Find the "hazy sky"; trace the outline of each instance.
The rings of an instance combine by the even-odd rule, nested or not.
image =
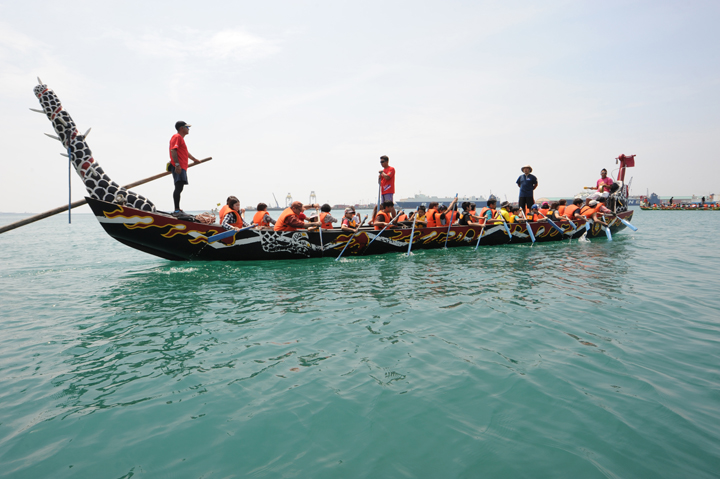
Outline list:
[[[719,193],[720,161],[720,1],[571,1],[423,2],[419,1],[113,2],[67,1],[0,1],[0,133],[1,137],[0,212],[40,212],[67,202],[67,161],[59,143],[42,135],[53,131],[48,119],[27,109],[39,107],[32,91],[37,75],[57,94],[82,131],[92,127],[88,141],[97,162],[121,185],[161,172],[168,159],[168,143],[178,119],[193,124],[186,143],[195,157],[213,156],[215,160],[192,169],[182,199],[183,209],[210,209],[233,193],[244,204],[273,203],[272,192],[282,205],[288,192],[305,202],[313,189],[321,202],[346,203],[376,200],[379,156],[386,154],[397,171],[396,198],[422,193],[433,195],[504,195],[516,200],[520,166],[530,162],[540,183],[535,196],[569,196],[596,182],[601,167],[613,171],[618,154],[637,154],[637,167],[630,170],[633,194],[681,195]],[[166,178],[134,189],[150,198],[161,209],[172,210],[172,180]],[[73,172],[73,199],[80,199],[86,192]]]

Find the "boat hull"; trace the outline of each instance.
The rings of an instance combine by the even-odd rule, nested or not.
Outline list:
[[[345,233],[337,229],[323,230],[322,234],[307,231],[283,232],[251,229],[239,232],[233,236],[209,244],[207,238],[225,231],[220,225],[209,225],[181,220],[166,214],[143,211],[87,197],[92,211],[106,232],[120,242],[141,251],[170,260],[239,261],[325,257],[345,257],[407,252],[412,232],[410,228],[388,229],[379,235],[379,231],[363,229],[356,235]],[[485,226],[451,226],[448,236],[447,227],[417,228],[412,236],[413,251],[448,247],[476,247],[478,236],[482,231],[481,246],[529,243],[531,239],[525,224],[509,225],[512,237],[508,236],[504,225]],[[578,230],[574,232],[567,221],[556,223],[567,234],[561,234],[545,222],[530,223],[537,242],[542,243],[580,237],[586,229],[577,224]],[[595,223],[589,228],[588,237],[606,237],[606,232]],[[617,220],[611,228],[612,234],[622,230],[625,226]],[[632,220],[633,210],[619,214],[626,221]]]

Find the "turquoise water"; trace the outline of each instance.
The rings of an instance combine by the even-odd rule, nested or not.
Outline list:
[[[720,463],[720,302],[718,291],[720,212],[647,212],[637,211],[633,222],[641,231],[617,234],[615,240],[469,249],[422,251],[408,258],[398,254],[360,258],[248,263],[171,263],[130,249],[108,238],[91,215],[75,215],[71,226],[60,216],[0,235],[0,477],[25,478],[224,478],[228,477],[399,478],[719,477]],[[15,216],[0,215],[0,225],[19,219]]]

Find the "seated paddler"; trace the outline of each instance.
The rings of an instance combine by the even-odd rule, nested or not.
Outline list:
[[[304,209],[314,208],[316,205],[308,205],[304,206],[300,201],[295,201],[281,213],[275,224],[274,229],[276,231],[295,231],[297,230],[315,226],[316,227],[320,227],[320,222],[310,222],[304,221],[305,216],[303,213]]]
[[[268,206],[264,203],[259,203],[256,208],[257,210],[253,218],[253,224],[255,224],[258,229],[270,229],[276,222],[269,214],[267,210]]]
[[[238,230],[246,226],[250,226],[244,219],[245,208],[241,209],[239,200],[236,197],[232,196],[227,199],[227,206],[230,208],[226,210],[223,208],[220,213],[221,221],[221,226],[228,231],[233,229]]]
[[[356,233],[360,226],[357,220],[355,215],[355,211],[353,207],[347,207],[344,212],[344,215],[341,221],[341,230],[346,233]]]
[[[322,205],[320,209],[319,220],[321,224],[321,229],[333,229],[332,223],[336,223],[339,221],[330,214],[331,210],[331,206],[327,203]]]
[[[382,210],[377,213],[372,223],[375,230],[381,230],[391,223],[393,218],[392,213],[394,210],[394,203],[391,201],[386,201],[381,204]]]

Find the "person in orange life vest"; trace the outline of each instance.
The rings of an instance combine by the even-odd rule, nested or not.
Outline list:
[[[375,217],[372,223],[375,230],[381,230],[390,223],[393,218],[392,214],[393,208],[393,203],[389,201],[382,203],[382,210]]]
[[[274,231],[294,231],[312,226],[319,227],[321,222],[306,222],[300,217],[304,218],[303,209],[308,209],[316,205],[308,205],[304,206],[300,201],[295,201],[281,213],[274,226]]]
[[[550,206],[548,202],[543,202],[540,208],[539,209],[539,213],[545,216],[547,216],[550,210]]]
[[[171,137],[169,148],[171,168],[174,185],[173,199],[174,201],[175,213],[182,213],[180,206],[180,198],[184,185],[188,184],[187,174],[188,164],[188,159],[190,159],[196,164],[200,162],[188,151],[184,138],[189,134],[190,125],[183,121],[178,121],[175,125],[177,133]]]
[[[393,204],[391,211],[393,217],[397,216],[394,206],[395,178],[395,169],[389,166],[389,159],[386,155],[380,156],[380,162],[383,169],[379,171],[379,177],[381,193],[381,203],[388,202]]]
[[[224,229],[229,230],[233,229],[238,230],[243,227],[249,226],[244,220],[243,216],[245,212],[245,209],[240,209],[240,202],[234,197],[230,197],[228,200],[228,206],[231,208],[222,216],[221,225]]]
[[[539,205],[535,204],[532,205],[530,216],[528,214],[527,219],[532,222],[547,222],[546,215],[541,215]]]
[[[438,202],[430,202],[427,212],[427,227],[437,227],[439,224],[439,219]]]
[[[257,211],[253,218],[253,224],[257,225],[257,229],[268,229],[272,227],[276,222],[269,214],[267,210],[267,205],[264,203],[259,203],[257,206]]]
[[[347,233],[356,233],[360,226],[360,222],[356,221],[355,212],[354,208],[349,207],[344,210],[344,216],[341,222],[341,231]]]
[[[498,217],[499,212],[496,210],[497,200],[492,198],[487,201],[487,206],[483,207],[480,212],[480,222],[487,222],[489,221],[494,222],[502,221]]]
[[[580,208],[584,201],[580,198],[575,198],[572,204],[567,206],[564,211],[564,216],[571,221],[576,221],[584,218],[580,214]]]
[[[590,202],[595,201],[589,197],[586,197],[584,205],[581,206],[580,211],[580,215],[585,217],[586,218],[590,218],[594,212],[594,207],[590,206]],[[597,204],[597,202],[594,203]]]
[[[591,189],[596,189],[599,193],[603,193],[605,191],[609,191],[610,186],[613,184],[613,180],[607,177],[607,170],[603,168],[600,173],[601,177],[596,183],[596,187],[591,187]]]
[[[567,200],[563,199],[561,199],[560,201],[559,199],[557,211],[559,216],[563,216],[565,214],[564,211],[567,205]]]
[[[333,224],[339,221],[330,215],[331,207],[329,204],[324,204],[321,208],[321,212],[319,216],[319,220],[321,224],[323,229],[333,229]]]
[[[592,209],[592,213],[589,217],[593,221],[601,224],[607,226],[608,224],[600,210],[600,209],[605,207],[597,200],[592,200],[589,205]],[[605,208],[608,212],[607,208]]]
[[[459,217],[459,214],[455,208],[457,201],[455,197],[448,207],[442,205],[439,207],[440,219],[438,226],[446,226],[455,223]],[[450,223],[447,221],[450,220]]]
[[[226,200],[226,205],[225,205],[221,208],[219,212],[219,216],[220,222],[222,222],[224,218],[225,215],[232,209],[230,205],[235,202],[239,202],[238,198],[234,196],[229,196]]]

